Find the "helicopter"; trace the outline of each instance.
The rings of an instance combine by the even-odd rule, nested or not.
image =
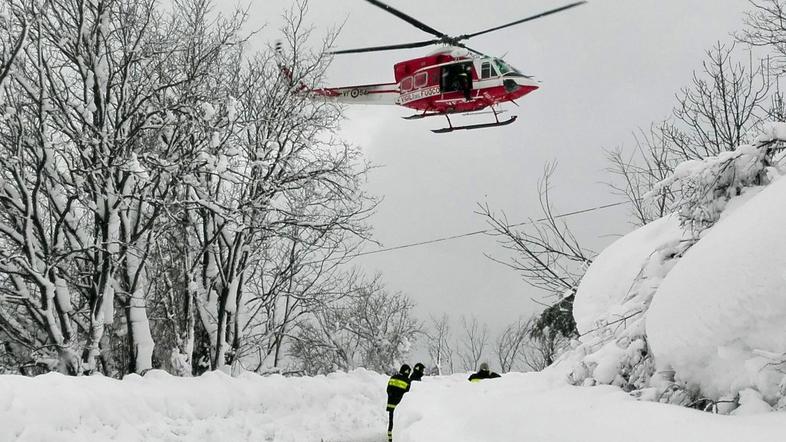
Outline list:
[[[399,62],[393,66],[395,82],[337,87],[329,87],[313,90],[315,94],[333,101],[350,104],[397,105],[416,110],[415,114],[403,118],[407,120],[414,120],[435,116],[444,116],[448,123],[448,127],[431,130],[435,133],[445,133],[457,130],[468,130],[509,125],[516,121],[517,115],[500,121],[497,105],[516,100],[539,88],[539,83],[530,76],[524,74],[500,58],[490,56],[467,46],[462,42],[471,38],[540,18],[584,4],[587,1],[578,1],[515,21],[469,34],[450,36],[378,0],[365,0],[373,5],[436,37],[429,40],[398,44],[331,51],[334,55],[383,51],[441,45],[438,49],[424,56]],[[449,117],[453,114],[472,114],[490,107],[495,118],[494,122],[454,126]]]

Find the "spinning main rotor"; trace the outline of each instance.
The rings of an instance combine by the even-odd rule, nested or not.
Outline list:
[[[421,30],[433,35],[438,38],[428,40],[399,44],[388,45],[341,50],[330,52],[333,54],[341,54],[371,52],[423,47],[431,45],[442,44],[464,48],[479,55],[485,55],[467,46],[462,42],[471,38],[516,25],[540,18],[584,4],[587,1],[579,1],[505,24],[469,34],[464,34],[456,36],[450,36],[435,29],[412,17],[378,0],[366,0],[366,1],[407,22]]]

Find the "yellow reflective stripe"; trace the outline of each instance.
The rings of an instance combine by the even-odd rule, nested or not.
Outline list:
[[[387,404],[387,408],[388,410],[395,409],[396,405],[392,404]]]
[[[470,382],[477,383],[475,382],[480,382],[483,380],[479,378],[474,378],[476,379],[471,379]]]
[[[397,379],[390,379],[388,385],[396,387],[403,389],[406,389],[408,386],[408,382]]]

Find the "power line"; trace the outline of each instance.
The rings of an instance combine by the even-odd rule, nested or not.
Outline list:
[[[425,245],[452,240],[482,234],[494,232],[496,230],[492,228],[460,234],[411,243],[359,253],[342,258],[353,259],[362,256],[398,250]],[[620,202],[612,203],[574,211],[553,216],[552,218],[556,219],[568,217],[618,206],[627,203],[625,200]],[[536,220],[532,220],[509,225],[509,227],[516,227],[549,220],[545,217]]]

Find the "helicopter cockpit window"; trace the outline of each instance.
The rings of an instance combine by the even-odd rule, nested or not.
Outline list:
[[[411,77],[407,77],[401,80],[400,87],[402,91],[408,91],[412,89],[413,85],[413,78]]]
[[[508,73],[519,73],[517,70],[500,59],[495,59],[494,61],[497,68],[500,73],[500,75],[504,75]]]
[[[417,88],[421,88],[426,86],[428,82],[428,73],[426,72],[423,72],[416,74],[414,78],[414,87]]]

